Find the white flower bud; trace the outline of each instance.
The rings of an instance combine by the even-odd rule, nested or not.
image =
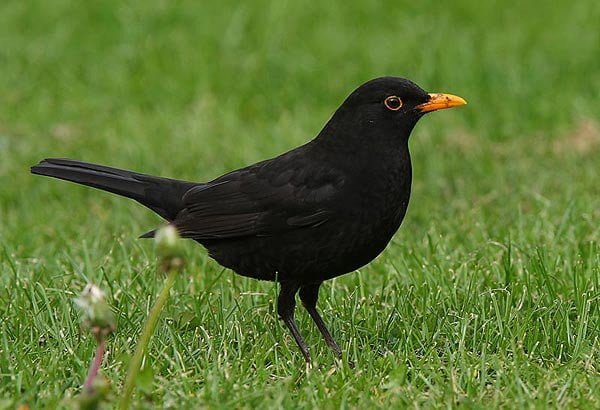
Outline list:
[[[116,322],[113,313],[108,305],[106,301],[104,292],[100,288],[93,284],[88,284],[84,289],[78,298],[75,299],[75,304],[82,310],[82,326],[91,330],[96,337],[103,337],[113,332],[116,327]]]

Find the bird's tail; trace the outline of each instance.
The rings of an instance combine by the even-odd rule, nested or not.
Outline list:
[[[67,159],[49,158],[30,168],[33,174],[48,176],[69,181],[96,188],[133,199],[152,210],[169,221],[173,220],[184,207],[182,199],[185,192],[196,184],[190,182],[152,176],[115,168]]]

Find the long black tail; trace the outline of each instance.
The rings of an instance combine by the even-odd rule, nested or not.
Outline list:
[[[190,182],[152,176],[114,168],[67,159],[49,158],[30,168],[33,174],[48,176],[69,181],[96,188],[133,199],[152,210],[170,222],[184,206],[182,200],[184,193],[196,184]]]

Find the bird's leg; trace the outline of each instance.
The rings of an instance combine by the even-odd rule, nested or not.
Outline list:
[[[316,284],[301,287],[299,294],[300,299],[324,338],[326,342],[338,358],[341,358],[342,353],[340,348],[331,335],[319,313],[316,308],[320,283]]]
[[[294,317],[294,312],[296,303],[295,296],[299,288],[299,284],[288,282],[281,282],[277,305],[278,313],[281,320],[283,321],[290,331],[302,353],[306,362],[310,364],[311,358],[308,348],[297,327]]]

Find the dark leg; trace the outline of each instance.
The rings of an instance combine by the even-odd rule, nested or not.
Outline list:
[[[304,306],[312,318],[324,338],[326,342],[338,358],[341,358],[342,353],[340,348],[331,335],[319,313],[316,308],[320,283],[318,284],[303,286],[300,290],[299,296]]]
[[[280,286],[280,290],[277,304],[278,314],[290,331],[302,353],[306,362],[309,363],[311,362],[310,354],[307,345],[300,334],[294,319],[294,312],[296,303],[295,296],[300,286],[295,283],[282,282]]]

